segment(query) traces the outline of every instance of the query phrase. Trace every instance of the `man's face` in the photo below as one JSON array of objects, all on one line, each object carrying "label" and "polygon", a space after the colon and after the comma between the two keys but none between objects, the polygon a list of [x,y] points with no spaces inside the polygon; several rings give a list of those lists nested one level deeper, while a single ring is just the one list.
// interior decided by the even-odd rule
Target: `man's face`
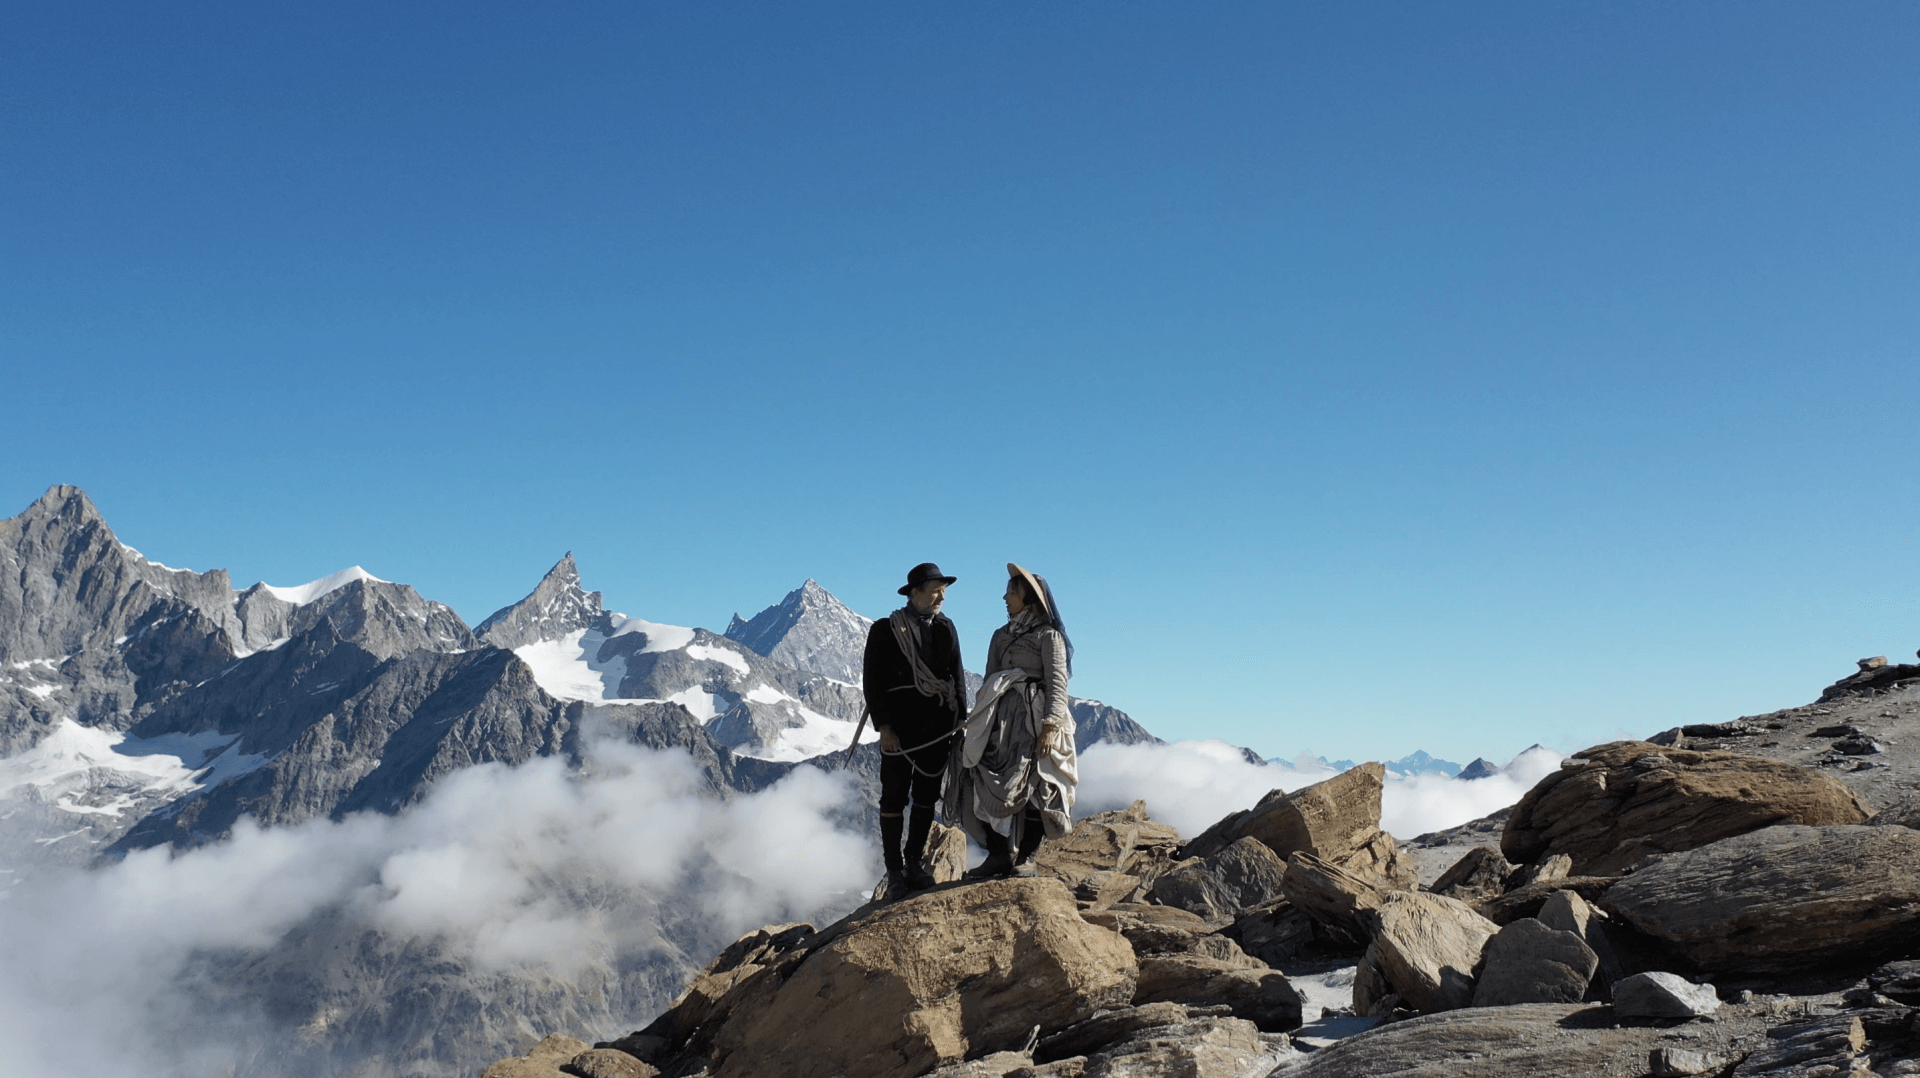
[{"label": "man's face", "polygon": [[925,614],[937,612],[943,603],[947,585],[940,581],[930,581],[916,587],[910,593],[910,604],[916,613]]}]

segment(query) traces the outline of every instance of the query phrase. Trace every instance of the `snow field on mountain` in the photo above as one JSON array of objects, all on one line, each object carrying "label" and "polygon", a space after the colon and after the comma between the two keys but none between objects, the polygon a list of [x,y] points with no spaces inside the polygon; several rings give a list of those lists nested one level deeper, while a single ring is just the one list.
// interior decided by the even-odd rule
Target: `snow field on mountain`
[{"label": "snow field on mountain", "polygon": [[[129,786],[143,794],[165,799],[217,784],[246,773],[266,762],[268,757],[240,753],[234,745],[238,737],[216,733],[176,734],[145,740],[63,719],[36,746],[0,761],[0,800],[21,796],[24,787],[32,787],[61,810],[75,814],[118,816],[135,806],[140,797],[124,789]],[[88,794],[102,788],[117,791],[110,799],[96,805],[84,800]]]},{"label": "snow field on mountain", "polygon": [[617,689],[626,672],[625,657],[615,656],[603,663],[594,658],[607,637],[591,629],[574,630],[557,639],[539,641],[513,649],[515,655],[527,663],[538,685],[556,699],[603,703],[617,699]]},{"label": "snow field on mountain", "polygon": [[307,604],[324,595],[359,580],[380,583],[386,583],[356,565],[302,585],[290,587],[278,587],[262,583],[263,588],[273,596],[296,606]]}]

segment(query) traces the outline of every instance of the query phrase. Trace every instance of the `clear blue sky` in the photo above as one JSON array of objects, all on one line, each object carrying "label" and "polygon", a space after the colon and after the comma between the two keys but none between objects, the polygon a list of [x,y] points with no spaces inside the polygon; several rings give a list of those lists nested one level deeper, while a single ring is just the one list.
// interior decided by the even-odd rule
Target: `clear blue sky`
[{"label": "clear blue sky", "polygon": [[292,585],[356,562],[479,619],[521,595],[567,549],[615,610],[718,630],[813,576],[864,614],[884,614],[908,565],[931,558],[962,578],[949,606],[976,658],[1000,613],[1002,562],[1016,559],[1052,577],[1080,649],[1076,691],[1121,705],[1165,737],[1219,736],[1273,755],[1506,757],[1537,740],[1559,749],[1804,702],[1868,653],[1908,657],[1920,643],[1920,518],[1912,475],[1920,447],[1920,7],[1909,3],[1028,5],[242,4],[12,4],[0,22],[0,516],[62,481],[88,489],[123,538],[159,561]]}]

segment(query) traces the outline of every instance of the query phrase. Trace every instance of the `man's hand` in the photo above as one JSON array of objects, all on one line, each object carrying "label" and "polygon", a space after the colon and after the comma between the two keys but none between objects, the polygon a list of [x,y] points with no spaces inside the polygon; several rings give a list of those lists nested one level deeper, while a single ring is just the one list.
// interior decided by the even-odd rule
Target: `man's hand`
[{"label": "man's hand", "polygon": [[886,753],[895,753],[900,751],[901,746],[898,738],[889,726],[878,727],[880,749]]}]

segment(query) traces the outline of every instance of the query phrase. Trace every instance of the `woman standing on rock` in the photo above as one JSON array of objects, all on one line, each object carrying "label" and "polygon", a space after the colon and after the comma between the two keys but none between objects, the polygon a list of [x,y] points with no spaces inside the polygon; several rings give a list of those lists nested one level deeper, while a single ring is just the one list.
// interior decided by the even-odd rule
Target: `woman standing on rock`
[{"label": "woman standing on rock", "polygon": [[950,759],[943,814],[989,852],[986,861],[966,875],[973,878],[1035,874],[1029,860],[1044,837],[1067,833],[1077,784],[1077,757],[1067,693],[1073,650],[1046,580],[1011,562],[1005,601],[1010,620],[993,634],[988,650],[985,679],[964,728],[963,740]]}]

